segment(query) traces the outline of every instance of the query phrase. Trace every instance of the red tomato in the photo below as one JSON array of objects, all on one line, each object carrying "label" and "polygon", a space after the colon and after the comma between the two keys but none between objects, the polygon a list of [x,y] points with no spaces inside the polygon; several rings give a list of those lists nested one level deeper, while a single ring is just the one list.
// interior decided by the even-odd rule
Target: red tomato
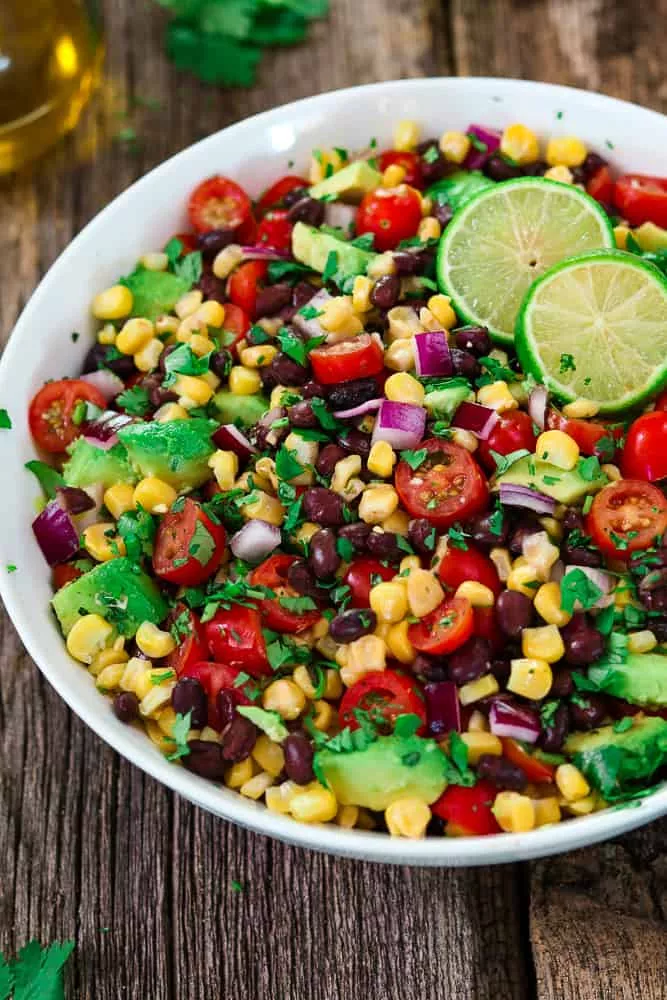
[{"label": "red tomato", "polygon": [[225,665],[209,661],[200,661],[193,664],[184,670],[180,676],[194,678],[200,682],[208,697],[208,725],[217,730],[221,730],[223,724],[217,702],[218,694],[222,691],[228,691],[236,705],[247,705],[251,703],[249,698],[243,693],[242,684],[235,688],[234,683],[242,670]]},{"label": "red tomato", "polygon": [[340,716],[342,724],[353,730],[360,726],[355,715],[355,709],[368,712],[372,721],[377,725],[389,726],[392,730],[398,715],[415,714],[421,719],[421,724],[417,732],[421,736],[426,730],[426,713],[424,701],[415,680],[393,670],[387,669],[369,673],[346,690],[340,704]]},{"label": "red tomato", "polygon": [[375,239],[375,249],[380,252],[394,249],[401,240],[416,236],[422,217],[421,197],[417,191],[407,185],[403,184],[397,188],[391,189],[380,188],[365,195],[359,207],[356,218],[357,234],[372,233]]},{"label": "red tomato", "polygon": [[196,234],[183,232],[184,233],[177,233],[174,238],[180,241],[182,246],[181,257],[196,250],[198,246]]},{"label": "red tomato", "polygon": [[321,616],[319,610],[308,610],[301,612],[291,611],[280,603],[281,599],[291,600],[303,598],[289,585],[287,576],[289,568],[299,558],[293,555],[277,554],[270,557],[253,571],[249,578],[252,585],[267,587],[275,593],[275,598],[260,600],[259,605],[266,627],[282,633],[300,633],[316,623]]},{"label": "red tomato", "polygon": [[82,571],[71,563],[63,563],[53,567],[52,572],[52,578],[54,590],[58,590],[82,576]]},{"label": "red tomato", "polygon": [[272,208],[281,207],[285,196],[292,191],[301,188],[306,189],[310,186],[309,181],[301,177],[291,175],[287,175],[276,182],[271,186],[262,194],[257,203],[256,208],[258,216],[262,216]]},{"label": "red tomato", "polygon": [[242,245],[251,245],[256,243],[257,232],[258,228],[254,215],[250,212],[246,219],[238,229],[235,235],[238,243]]},{"label": "red tomato", "polygon": [[664,389],[655,400],[655,409],[658,410],[667,411],[667,389]]},{"label": "red tomato", "polygon": [[363,333],[353,339],[345,340],[330,345],[316,348],[310,352],[309,357],[316,380],[324,384],[335,384],[378,374],[383,370],[383,350],[378,340],[367,333]]},{"label": "red tomato", "polygon": [[494,608],[477,607],[473,609],[474,625],[473,634],[488,640],[494,652],[500,652],[507,642],[507,638],[504,633],[500,630],[497,620]]},{"label": "red tomato", "polygon": [[256,318],[256,304],[258,292],[264,287],[268,269],[268,262],[256,260],[244,263],[234,271],[229,280],[228,287],[228,292],[230,300],[252,318]]},{"label": "red tomato", "polygon": [[518,742],[510,738],[501,738],[503,749],[503,756],[523,770],[529,781],[537,783],[553,781],[556,768],[538,759],[525,750]]},{"label": "red tomato", "polygon": [[188,204],[188,214],[191,225],[196,232],[201,233],[216,229],[233,230],[238,229],[253,213],[250,199],[244,190],[233,181],[217,174],[201,183],[191,193]]},{"label": "red tomato", "polygon": [[619,178],[614,185],[613,203],[623,217],[633,226],[638,226],[645,222],[652,222],[661,227],[667,227],[667,179],[637,174],[627,174]]},{"label": "red tomato", "polygon": [[409,641],[418,651],[435,655],[443,655],[451,653],[465,643],[472,636],[474,624],[473,610],[467,598],[447,598],[433,611],[418,622],[409,626],[408,631]]},{"label": "red tomato", "polygon": [[506,455],[518,450],[525,449],[532,452],[535,446],[536,436],[530,416],[519,409],[501,414],[487,439],[479,441],[479,445],[476,453],[484,466],[491,473],[495,472],[496,464],[490,451],[494,451],[502,455]]},{"label": "red tomato", "polygon": [[450,785],[436,802],[431,805],[432,812],[452,826],[454,832],[470,835],[487,835],[500,833],[501,829],[491,810],[498,790],[487,780],[480,780],[472,787]]},{"label": "red tomato", "polygon": [[73,420],[78,402],[87,401],[106,410],[106,399],[98,389],[84,381],[76,379],[64,379],[45,384],[36,394],[30,404],[28,417],[31,434],[39,447],[49,453],[62,453],[73,440],[80,435],[81,429]]},{"label": "red tomato", "polygon": [[612,202],[614,193],[614,184],[609,167],[603,165],[591,176],[586,185],[587,193],[596,200],[609,206]]},{"label": "red tomato", "polygon": [[273,209],[267,213],[259,225],[257,235],[257,243],[267,245],[277,250],[289,252],[291,248],[293,224],[287,218],[288,212],[283,209]]},{"label": "red tomato", "polygon": [[351,606],[355,608],[369,608],[369,597],[371,588],[376,582],[392,580],[396,573],[395,569],[384,565],[375,559],[367,558],[359,558],[352,561],[343,578],[343,583],[350,587]]},{"label": "red tomato", "polygon": [[667,477],[667,411],[655,410],[641,416],[633,422],[628,431],[623,451],[621,465],[623,476],[630,479],[640,479],[655,481]]},{"label": "red tomato", "polygon": [[390,166],[395,165],[403,167],[405,171],[404,183],[419,188],[423,186],[423,177],[420,157],[416,153],[393,150],[387,150],[380,155],[379,162],[379,168],[382,173]]},{"label": "red tomato", "polygon": [[667,529],[667,501],[661,491],[651,484],[639,480],[621,479],[606,486],[596,496],[586,520],[586,532],[605,555],[626,560],[631,553],[652,546],[658,536],[662,536]]},{"label": "red tomato", "polygon": [[179,676],[195,662],[205,659],[207,655],[207,651],[204,639],[203,628],[197,615],[183,603],[178,603],[167,619],[168,628],[178,623],[179,646],[166,657],[165,665],[170,669],[175,670]]},{"label": "red tomato", "polygon": [[226,537],[224,527],[213,522],[195,500],[187,498],[181,511],[167,513],[162,519],[157,531],[153,556],[153,567],[157,576],[171,583],[187,586],[199,584],[212,575],[218,569],[223,555]]},{"label": "red tomato", "polygon": [[578,445],[582,454],[590,456],[596,455],[604,461],[613,461],[612,439],[617,440],[621,438],[623,432],[621,427],[615,427],[611,428],[601,423],[576,418],[568,419],[556,409],[550,408],[547,413],[547,428],[553,430],[560,430],[572,437]]},{"label": "red tomato", "polygon": [[226,303],[224,307],[224,317],[222,330],[222,334],[220,339],[221,345],[228,349],[236,359],[237,356],[237,345],[243,339],[250,328],[251,324],[250,320],[242,308],[232,303]]},{"label": "red tomato", "polygon": [[413,518],[426,518],[437,527],[448,527],[458,520],[464,520],[482,511],[488,502],[489,492],[485,477],[469,451],[454,443],[441,438],[433,438],[421,443],[420,450],[425,448],[428,454],[424,462],[415,470],[405,461],[400,461],[396,469],[395,486],[403,506]]},{"label": "red tomato", "polygon": [[265,641],[262,632],[262,621],[258,609],[236,605],[229,610],[219,609],[211,620],[205,623],[204,628],[206,642],[215,661],[242,670],[255,677],[270,675],[271,669],[267,658]]},{"label": "red tomato", "polygon": [[489,557],[469,544],[467,550],[461,550],[450,545],[441,558],[438,568],[438,576],[447,589],[456,590],[460,584],[466,581],[472,581],[480,583],[492,590],[496,596],[501,592],[502,586],[495,566]]}]

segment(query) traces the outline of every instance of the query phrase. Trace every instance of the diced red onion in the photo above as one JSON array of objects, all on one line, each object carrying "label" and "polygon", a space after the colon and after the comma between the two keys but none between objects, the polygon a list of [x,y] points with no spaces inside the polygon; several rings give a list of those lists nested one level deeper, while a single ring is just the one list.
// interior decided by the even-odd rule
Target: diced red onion
[{"label": "diced red onion", "polygon": [[499,737],[506,737],[532,744],[536,743],[540,735],[541,727],[539,717],[533,710],[502,700],[498,699],[493,701],[490,709],[489,718],[490,729],[493,734]]},{"label": "diced red onion", "polygon": [[357,206],[347,204],[337,201],[325,203],[325,223],[332,228],[341,228],[345,234],[349,233],[351,225],[355,222],[357,211]]},{"label": "diced red onion", "polygon": [[75,515],[83,513],[89,510],[95,506],[95,502],[86,490],[76,487],[66,486],[56,488],[56,497],[62,509],[71,515]]},{"label": "diced red onion", "polygon": [[426,423],[426,410],[422,407],[412,404],[383,400],[379,410],[372,437],[372,443],[382,440],[388,442],[395,451],[414,449],[418,446],[423,437]]},{"label": "diced red onion", "polygon": [[44,556],[49,565],[53,566],[65,562],[74,556],[79,549],[79,532],[75,526],[71,516],[63,507],[59,499],[54,499],[48,503],[44,509],[32,523],[33,532]]},{"label": "diced red onion", "polygon": [[252,454],[256,452],[256,448],[252,445],[246,436],[233,424],[225,424],[218,428],[211,438],[218,448],[225,450],[231,450],[237,455],[240,460],[245,461],[249,459]]},{"label": "diced red onion", "polygon": [[241,246],[242,259],[246,261],[250,260],[281,261],[290,259],[290,253],[286,251],[279,251],[272,247],[266,245],[260,244],[261,245]]},{"label": "diced red onion", "polygon": [[258,563],[265,559],[281,543],[281,532],[278,527],[260,519],[253,519],[246,524],[230,539],[230,548],[234,555],[241,560],[252,563]]},{"label": "diced red onion", "polygon": [[552,515],[556,506],[556,501],[551,497],[525,486],[507,483],[501,483],[499,493],[502,505],[524,507],[540,514]]},{"label": "diced red onion", "polygon": [[463,401],[458,407],[452,420],[452,426],[474,433],[480,440],[487,440],[491,431],[499,419],[497,411],[489,407]]},{"label": "diced red onion", "polygon": [[441,738],[451,731],[462,732],[460,704],[456,685],[450,681],[426,684],[424,688],[424,692],[426,703],[429,734],[437,738]]},{"label": "diced red onion", "polygon": [[453,366],[451,354],[445,331],[433,331],[415,334],[414,338],[415,352],[415,365],[418,376],[450,376],[453,371]]},{"label": "diced red onion", "polygon": [[[306,319],[298,310],[294,315],[292,321],[292,325],[297,329],[299,333],[309,338],[323,336],[328,334],[321,325],[317,317]],[[326,304],[332,297],[327,290],[323,288],[316,292],[313,296],[306,304],[306,308],[312,308],[320,312]]]},{"label": "diced red onion", "polygon": [[542,430],[545,428],[546,420],[546,413],[548,401],[548,391],[545,386],[540,385],[535,387],[530,393],[528,403],[528,412],[533,422]]},{"label": "diced red onion", "polygon": [[[602,593],[591,607],[598,609],[602,609],[610,605],[614,600],[613,592],[616,585],[616,578],[611,574],[603,570],[586,566],[570,565],[565,567],[561,583],[561,587],[568,575],[577,570],[583,572],[587,577]],[[581,610],[581,605],[579,601],[575,601],[574,610]]]},{"label": "diced red onion", "polygon": [[133,418],[129,415],[112,411],[104,411],[100,416],[86,422],[82,425],[83,437],[89,443],[103,450],[110,450],[118,441],[117,432],[123,427],[133,422]]},{"label": "diced red onion", "polygon": [[275,407],[270,410],[260,419],[259,424],[262,428],[268,429],[268,433],[265,436],[266,443],[274,447],[278,444],[280,439],[284,432],[284,429],[270,429],[272,424],[276,421],[286,416],[287,412],[284,407]]},{"label": "diced red onion", "polygon": [[347,419],[362,416],[374,411],[378,410],[384,399],[378,398],[370,400],[350,409],[335,411],[333,415],[337,418],[342,419]]},{"label": "diced red onion", "polygon": [[496,130],[487,128],[479,125],[471,124],[467,130],[467,134],[474,136],[481,142],[485,144],[487,150],[483,151],[479,150],[472,146],[463,164],[464,168],[470,170],[479,169],[487,160],[499,147],[502,136],[500,132]]},{"label": "diced red onion", "polygon": [[81,375],[80,380],[86,382],[96,388],[104,397],[107,403],[125,389],[123,381],[113,372],[108,369],[101,369],[93,372]]}]

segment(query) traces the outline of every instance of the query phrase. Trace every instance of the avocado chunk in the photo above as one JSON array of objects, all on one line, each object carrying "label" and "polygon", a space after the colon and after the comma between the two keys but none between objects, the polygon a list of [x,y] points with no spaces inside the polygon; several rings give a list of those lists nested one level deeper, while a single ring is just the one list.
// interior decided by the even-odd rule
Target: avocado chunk
[{"label": "avocado chunk", "polygon": [[656,653],[635,654],[627,653],[625,662],[599,662],[588,669],[588,678],[595,683],[606,693],[643,707],[667,707],[667,656]]},{"label": "avocado chunk", "polygon": [[356,805],[382,812],[396,800],[408,796],[414,796],[429,804],[439,798],[447,784],[445,776],[447,763],[446,757],[434,740],[414,736],[406,737],[395,735],[380,736],[364,749],[347,752],[336,752],[325,748],[317,751],[314,760],[315,774],[331,788],[339,802],[344,805]]},{"label": "avocado chunk", "polygon": [[292,251],[295,258],[317,272],[323,273],[332,254],[336,254],[336,269],[339,274],[349,277],[366,274],[368,266],[377,255],[372,252],[363,250],[345,241],[298,221],[292,232]]},{"label": "avocado chunk", "polygon": [[227,390],[221,390],[213,397],[213,403],[217,410],[221,423],[240,423],[245,427],[250,427],[256,424],[269,409],[269,401],[261,395],[238,396]]},{"label": "avocado chunk", "polygon": [[133,296],[133,306],[131,316],[136,317],[142,317],[155,321],[160,315],[172,311],[177,301],[191,289],[191,283],[169,272],[152,271],[139,267],[131,275],[120,279],[120,283],[129,288]]},{"label": "avocado chunk", "polygon": [[79,436],[69,448],[70,456],[63,469],[63,475],[66,485],[83,488],[101,483],[105,490],[117,482],[137,482],[137,477],[129,462],[126,448],[121,443],[117,443],[107,450],[97,447]]},{"label": "avocado chunk", "polygon": [[494,182],[478,171],[465,171],[461,170],[453,173],[443,178],[428,188],[425,195],[442,204],[447,204],[455,212],[478,194],[487,189],[494,186]]},{"label": "avocado chunk", "polygon": [[98,565],[56,592],[51,602],[64,635],[68,635],[76,621],[85,614],[97,613],[115,626],[120,634],[130,637],[134,635],[142,622],[148,621],[158,625],[166,616],[169,609],[154,581],[127,557],[120,557]]},{"label": "avocado chunk", "polygon": [[436,383],[432,387],[426,386],[426,395],[424,399],[424,405],[431,419],[451,421],[461,402],[475,397],[466,379],[454,378]]},{"label": "avocado chunk", "polygon": [[631,727],[622,731],[616,731],[618,724],[605,726],[590,732],[572,734],[565,743],[565,752],[572,756],[575,764],[584,774],[592,786],[598,790],[604,798],[610,801],[632,792],[635,787],[651,778],[659,768],[667,763],[667,721],[659,717],[646,717],[636,716]]},{"label": "avocado chunk", "polygon": [[119,439],[126,448],[131,462],[139,471],[142,477],[155,476],[168,483],[180,492],[196,488],[211,478],[212,473],[207,461],[214,450],[210,436],[217,426],[216,422],[201,418],[190,418],[162,423],[152,422],[139,422],[127,425],[118,432]]},{"label": "avocado chunk", "polygon": [[561,503],[572,504],[582,499],[587,495],[598,491],[608,482],[607,477],[601,472],[589,479],[584,477],[577,467],[568,471],[528,454],[512,464],[507,471],[497,476],[495,482],[496,488],[502,484],[513,484],[531,488],[552,498]]},{"label": "avocado chunk", "polygon": [[330,195],[336,195],[342,200],[353,202],[360,202],[364,195],[374,190],[382,185],[382,175],[366,161],[361,160],[352,163],[310,188],[309,195],[315,199],[320,199]]}]

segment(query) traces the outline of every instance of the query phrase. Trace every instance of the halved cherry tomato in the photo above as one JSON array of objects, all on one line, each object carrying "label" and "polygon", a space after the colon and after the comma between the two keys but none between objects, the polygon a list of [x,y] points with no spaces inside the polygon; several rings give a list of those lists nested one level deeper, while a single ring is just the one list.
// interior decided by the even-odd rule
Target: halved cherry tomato
[{"label": "halved cherry tomato", "polygon": [[262,632],[262,620],[258,609],[236,605],[229,610],[219,609],[211,620],[204,624],[205,638],[212,656],[216,662],[242,670],[255,677],[266,676],[272,672],[267,658],[265,641]]},{"label": "halved cherry tomato", "polygon": [[488,502],[489,492],[486,480],[481,470],[469,452],[462,447],[445,439],[433,438],[421,443],[420,448],[427,450],[427,457],[417,469],[413,469],[406,461],[400,461],[396,469],[395,486],[403,506],[413,518],[425,518],[438,527],[448,527],[458,520],[464,520],[482,511]]},{"label": "halved cherry tomato", "polygon": [[467,550],[461,550],[450,545],[441,557],[438,567],[438,576],[447,589],[456,590],[461,583],[468,581],[478,582],[491,589],[496,596],[501,592],[502,586],[495,566],[489,557],[469,544]]},{"label": "halved cherry tomato", "polygon": [[241,685],[235,687],[234,683],[242,672],[241,670],[227,665],[209,661],[200,661],[191,665],[182,672],[181,677],[193,678],[199,681],[206,693],[208,700],[208,725],[217,730],[221,730],[223,725],[218,705],[218,696],[221,691],[228,691],[236,705],[247,705],[251,704],[250,700],[244,693]]},{"label": "halved cherry tomato", "polygon": [[487,835],[500,833],[501,829],[492,812],[492,807],[498,790],[487,780],[480,780],[472,787],[450,785],[436,802],[430,806],[433,813],[450,824],[453,832],[470,835]]},{"label": "halved cherry tomato", "polygon": [[596,200],[606,205],[611,205],[614,193],[614,183],[608,166],[600,166],[590,178],[586,185],[587,193]]},{"label": "halved cherry tomato", "polygon": [[547,413],[546,425],[549,430],[560,430],[572,437],[579,447],[582,454],[589,456],[596,455],[603,461],[612,461],[614,456],[613,442],[620,440],[623,433],[622,427],[610,427],[604,424],[587,420],[566,417],[556,409],[550,408]]},{"label": "halved cherry tomato", "polygon": [[418,651],[435,655],[443,655],[451,653],[465,643],[473,633],[474,621],[472,606],[466,598],[446,598],[436,609],[416,623],[409,626],[408,631],[409,641]]},{"label": "halved cherry tomato", "polygon": [[256,305],[258,293],[264,286],[268,270],[268,262],[256,260],[244,263],[234,271],[229,280],[228,287],[229,299],[238,306],[252,319],[256,318]]},{"label": "halved cherry tomato", "polygon": [[181,257],[196,250],[197,250],[198,244],[196,234],[185,232],[175,234],[174,239],[177,239],[182,244]]},{"label": "halved cherry tomato", "polygon": [[206,647],[203,628],[198,616],[183,603],[178,603],[167,618],[167,629],[178,622],[177,630],[180,637],[178,646],[166,657],[165,664],[168,668],[176,671],[179,676],[196,662],[206,659],[208,651]]},{"label": "halved cherry tomato", "polygon": [[473,607],[474,626],[473,635],[486,639],[491,645],[493,652],[497,653],[501,651],[506,644],[507,638],[498,625],[495,609],[494,607]]},{"label": "halved cherry tomato", "polygon": [[393,670],[387,670],[370,672],[346,690],[340,704],[340,716],[342,724],[353,730],[360,726],[355,714],[356,710],[367,712],[374,724],[392,729],[398,716],[408,714],[418,715],[422,723],[416,732],[421,736],[426,730],[426,708],[415,680]]},{"label": "halved cherry tomato", "polygon": [[621,465],[623,476],[630,479],[644,479],[652,482],[667,477],[667,411],[655,410],[639,417],[629,428],[623,450]]},{"label": "halved cherry tomato", "polygon": [[261,217],[271,209],[282,207],[283,200],[287,194],[296,189],[306,189],[310,186],[309,181],[301,177],[293,175],[287,175],[276,182],[263,193],[256,204],[257,215]]},{"label": "halved cherry tomato", "polygon": [[237,230],[235,236],[237,242],[242,245],[251,245],[256,243],[258,226],[254,215],[251,211],[246,219]]},{"label": "halved cherry tomato", "polygon": [[652,546],[657,538],[663,535],[667,529],[667,500],[658,488],[649,483],[638,480],[621,479],[603,488],[596,496],[586,520],[586,530],[595,544],[605,555],[620,559],[627,559],[634,552]]},{"label": "halved cherry tomato", "polygon": [[259,605],[266,627],[282,633],[300,633],[317,622],[321,616],[319,610],[291,611],[281,603],[281,599],[289,602],[295,600],[305,600],[288,584],[288,571],[291,565],[299,559],[295,555],[277,554],[270,557],[253,571],[249,578],[252,585],[263,586],[273,591],[276,596],[259,601]]},{"label": "halved cherry tomato", "polygon": [[345,340],[326,346],[318,347],[310,352],[309,357],[316,380],[324,384],[335,384],[378,374],[383,370],[383,349],[377,340],[368,333],[362,333],[353,339]]},{"label": "halved cherry tomato", "polygon": [[291,248],[291,241],[293,225],[288,219],[288,212],[283,209],[271,209],[259,224],[257,235],[257,244],[264,244],[280,251],[290,252]]},{"label": "halved cherry tomato", "polygon": [[156,534],[153,557],[153,567],[157,576],[174,584],[192,586],[202,582],[213,574],[219,567],[224,550],[226,536],[224,527],[213,522],[198,503],[191,498],[187,498],[181,511],[168,513],[163,517]]},{"label": "halved cherry tomato", "polygon": [[529,781],[537,783],[553,781],[556,768],[552,765],[542,761],[533,756],[516,741],[510,738],[501,738],[503,749],[503,756],[508,760],[523,770]]},{"label": "halved cherry tomato", "polygon": [[382,173],[390,166],[395,165],[401,166],[405,171],[404,183],[417,188],[422,187],[424,182],[420,157],[416,153],[393,150],[387,150],[380,155],[379,162],[379,168]]},{"label": "halved cherry tomato", "polygon": [[45,384],[36,394],[29,406],[29,424],[31,433],[37,445],[45,451],[54,454],[64,452],[69,444],[81,434],[81,427],[73,422],[78,402],[89,402],[106,410],[106,399],[98,389],[82,380],[76,379],[64,379]]},{"label": "halved cherry tomato", "polygon": [[415,236],[422,218],[422,210],[421,197],[417,191],[406,184],[392,189],[379,188],[365,195],[358,209],[356,219],[357,234],[372,233],[375,239],[374,248],[381,253],[395,248],[400,241]]},{"label": "halved cherry tomato", "polygon": [[619,178],[614,185],[613,203],[623,217],[633,226],[638,226],[645,222],[652,222],[661,227],[667,227],[667,178],[663,178],[637,174],[626,174]]},{"label": "halved cherry tomato", "polygon": [[656,410],[667,411],[667,389],[664,389],[659,395],[656,399],[654,404]]},{"label": "halved cherry tomato", "polygon": [[217,174],[200,183],[191,193],[188,203],[188,217],[193,228],[199,233],[217,229],[236,230],[252,215],[252,206],[249,196],[236,182]]},{"label": "halved cherry tomato", "polygon": [[384,565],[375,559],[367,558],[359,558],[352,561],[343,578],[343,583],[350,587],[350,605],[355,608],[369,608],[370,591],[376,582],[392,580],[396,574],[395,569]]},{"label": "halved cherry tomato", "polygon": [[243,309],[233,303],[225,303],[224,310],[224,317],[220,341],[221,345],[229,350],[236,359],[238,353],[237,348],[238,343],[243,340],[251,325],[249,318]]},{"label": "halved cherry tomato", "polygon": [[489,436],[486,440],[480,440],[476,454],[489,472],[495,472],[496,464],[490,451],[494,451],[502,455],[507,455],[515,451],[524,449],[534,451],[536,436],[530,416],[525,412],[518,410],[513,410],[500,415]]},{"label": "halved cherry tomato", "polygon": [[54,590],[58,590],[77,579],[83,575],[81,570],[71,563],[63,563],[57,565],[52,568],[52,578]]}]

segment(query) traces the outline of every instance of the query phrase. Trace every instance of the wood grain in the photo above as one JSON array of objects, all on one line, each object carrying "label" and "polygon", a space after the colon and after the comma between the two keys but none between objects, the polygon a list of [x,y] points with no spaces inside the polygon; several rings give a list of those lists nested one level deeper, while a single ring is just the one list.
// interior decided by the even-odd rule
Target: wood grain
[{"label": "wood grain", "polygon": [[[4,615],[0,622],[0,947],[10,953],[30,939],[74,938],[78,947],[67,971],[68,997],[101,1000],[197,1000],[205,996],[234,996],[272,1000],[351,1000],[455,997],[459,1000],[525,1000],[531,998],[664,997],[659,982],[644,973],[645,948],[664,954],[664,921],[667,912],[664,822],[611,845],[537,865],[463,871],[439,871],[391,868],[335,859],[285,846],[225,824],[173,796],[115,755],[75,718],[37,672]],[[0,182],[0,336],[3,341],[39,277],[77,231],[108,201],[154,165],[201,136],[265,108],[320,91],[380,79],[450,73],[525,76],[595,87],[662,108],[667,97],[655,24],[667,13],[667,0],[658,0],[649,13],[605,0],[451,0],[333,0],[330,20],[314,26],[308,46],[271,53],[264,61],[257,87],[250,91],[220,91],[175,73],[161,53],[164,14],[148,0],[107,0],[108,51],[104,84],[74,136],[29,171]],[[135,147],[113,138],[130,123],[141,139]],[[630,977],[624,946],[636,927],[640,935],[629,954],[635,970]],[[160,109],[141,105],[146,97],[160,99]]]}]

